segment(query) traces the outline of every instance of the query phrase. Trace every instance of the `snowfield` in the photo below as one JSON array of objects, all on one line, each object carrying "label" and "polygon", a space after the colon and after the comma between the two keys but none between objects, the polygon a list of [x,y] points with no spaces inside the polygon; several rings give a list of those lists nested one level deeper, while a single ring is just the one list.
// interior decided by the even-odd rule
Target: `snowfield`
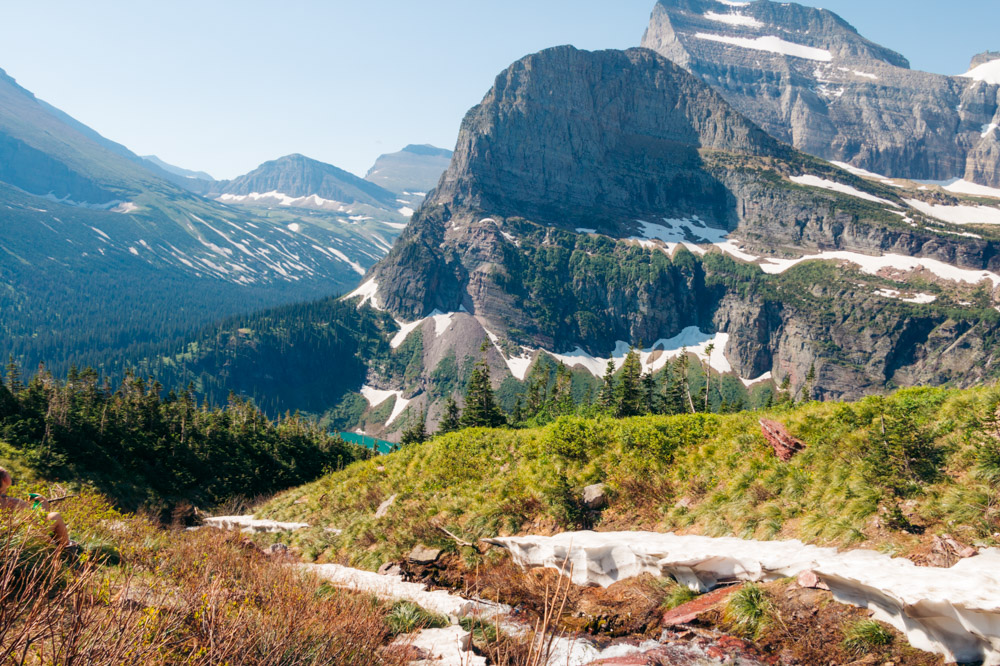
[{"label": "snowfield", "polygon": [[815,187],[849,195],[861,199],[884,204],[899,208],[899,204],[891,201],[859,190],[851,186],[826,179],[813,175],[798,176],[790,177],[791,182],[801,185]]},{"label": "snowfield", "polygon": [[822,62],[831,62],[833,57],[830,51],[789,42],[776,36],[766,36],[755,38],[737,37],[700,32],[693,35],[699,39],[718,42],[753,50],[765,51],[781,55],[790,56]]},{"label": "snowfield", "polygon": [[360,391],[362,395],[368,402],[371,407],[376,407],[382,404],[390,398],[395,396],[395,401],[393,409],[385,424],[387,426],[394,422],[405,410],[411,400],[404,399],[401,391],[379,390],[364,384]]},{"label": "snowfield", "polygon": [[1000,59],[996,59],[982,64],[959,76],[969,78],[975,81],[979,81],[994,85],[1000,85]]},{"label": "snowfield", "polygon": [[938,204],[931,204],[913,199],[906,199],[906,203],[915,209],[934,218],[957,225],[976,224],[1000,225],[1000,209],[988,206],[953,206]]}]

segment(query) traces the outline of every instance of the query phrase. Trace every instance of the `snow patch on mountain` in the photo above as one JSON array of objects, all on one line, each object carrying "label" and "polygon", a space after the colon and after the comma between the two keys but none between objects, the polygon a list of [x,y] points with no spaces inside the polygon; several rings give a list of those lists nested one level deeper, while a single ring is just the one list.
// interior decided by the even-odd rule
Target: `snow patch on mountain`
[{"label": "snow patch on mountain", "polygon": [[937,301],[937,296],[929,294],[918,293],[910,297],[904,297],[901,291],[883,288],[879,289],[874,293],[881,296],[901,300],[908,303],[919,304],[929,304]]},{"label": "snow patch on mountain", "polygon": [[995,59],[980,65],[961,75],[963,77],[993,85],[1000,85],[1000,59]]},{"label": "snow patch on mountain", "polygon": [[720,14],[715,12],[710,11],[703,14],[704,18],[713,21],[736,26],[754,27],[757,28],[765,26],[762,22],[753,17],[747,16],[737,13]]},{"label": "snow patch on mountain", "polygon": [[966,206],[962,205],[954,206],[939,204],[932,204],[909,198],[906,203],[915,209],[925,214],[943,221],[958,225],[975,224],[1000,225],[1000,209],[988,206]]},{"label": "snow patch on mountain", "polygon": [[829,50],[811,47],[787,41],[775,36],[767,36],[752,38],[738,37],[698,32],[694,36],[699,39],[724,43],[747,49],[771,52],[776,54],[812,60],[822,62],[829,62],[833,61],[833,55]]},{"label": "snow patch on mountain", "polygon": [[955,178],[953,179],[940,181],[928,180],[916,181],[928,185],[936,185],[947,191],[958,194],[963,194],[981,197],[996,198],[1000,199],[1000,188],[995,188],[978,184],[963,179]]},{"label": "snow patch on mountain", "polygon": [[898,204],[889,200],[867,193],[850,186],[813,175],[806,175],[789,177],[791,181],[797,184],[824,189],[841,193],[858,198],[874,202],[890,205],[899,208]]},{"label": "snow patch on mountain", "polygon": [[[686,328],[672,338],[660,340],[647,349],[637,351],[644,372],[656,372],[664,368],[669,361],[678,357],[685,353],[691,353],[703,357],[709,345],[715,345],[709,360],[710,367],[721,373],[732,372],[732,367],[725,355],[724,351],[730,336],[725,333],[703,333],[696,325]],[[610,358],[603,358],[592,356],[580,347],[565,353],[544,352],[570,367],[582,367],[598,378],[603,377],[609,362],[613,362],[616,370],[621,368],[631,348],[628,342],[618,341]]]},{"label": "snow patch on mountain", "polygon": [[995,287],[1000,285],[1000,275],[986,270],[979,271],[959,268],[934,259],[892,254],[874,256],[848,251],[826,251],[793,259],[763,258],[759,265],[764,272],[770,274],[779,274],[800,263],[813,260],[830,260],[845,261],[855,264],[866,274],[875,275],[884,270],[907,272],[924,269],[945,280],[970,284],[977,284],[988,279]]},{"label": "snow patch on mountain", "polygon": [[348,300],[358,297],[362,297],[357,307],[360,308],[366,304],[370,304],[375,310],[381,310],[377,297],[377,293],[379,286],[373,277],[372,279],[364,282],[353,291],[341,298],[341,300]]},{"label": "snow patch on mountain", "polygon": [[360,391],[362,395],[368,402],[371,407],[376,407],[382,404],[392,397],[395,397],[395,402],[391,413],[385,424],[387,426],[393,423],[405,410],[410,402],[410,400],[404,399],[402,391],[379,390],[367,385],[363,385]]}]

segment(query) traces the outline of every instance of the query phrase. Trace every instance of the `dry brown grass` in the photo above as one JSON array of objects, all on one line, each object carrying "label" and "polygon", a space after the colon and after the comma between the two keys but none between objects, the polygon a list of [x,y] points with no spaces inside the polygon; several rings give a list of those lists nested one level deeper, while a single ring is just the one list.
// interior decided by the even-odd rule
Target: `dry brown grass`
[{"label": "dry brown grass", "polygon": [[114,530],[113,542],[72,557],[53,548],[44,528],[32,515],[6,513],[0,516],[0,663],[33,665],[89,665],[148,664],[155,666],[236,664],[301,666],[375,664],[394,666],[406,663],[402,651],[387,648],[393,637],[385,618],[390,609],[370,596],[328,589],[284,561],[269,558],[241,536],[208,530],[192,532],[139,529],[142,520],[126,517]]}]

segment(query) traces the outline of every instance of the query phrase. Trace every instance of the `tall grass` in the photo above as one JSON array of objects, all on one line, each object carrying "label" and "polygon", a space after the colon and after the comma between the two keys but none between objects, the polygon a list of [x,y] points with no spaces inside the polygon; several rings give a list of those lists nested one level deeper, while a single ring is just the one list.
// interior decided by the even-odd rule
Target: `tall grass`
[{"label": "tall grass", "polygon": [[[35,665],[86,664],[96,666],[147,664],[154,666],[234,664],[294,666],[368,664],[401,665],[406,661],[402,652],[388,647],[395,635],[387,618],[391,609],[368,595],[323,589],[319,581],[283,563],[269,559],[238,535],[209,531],[163,533],[133,517],[121,517],[113,527],[112,546],[122,556],[113,564],[95,555],[100,550],[86,547],[77,558],[53,548],[43,524],[38,524],[30,514],[4,512],[0,526],[0,663]],[[77,509],[66,512],[81,518]]]}]

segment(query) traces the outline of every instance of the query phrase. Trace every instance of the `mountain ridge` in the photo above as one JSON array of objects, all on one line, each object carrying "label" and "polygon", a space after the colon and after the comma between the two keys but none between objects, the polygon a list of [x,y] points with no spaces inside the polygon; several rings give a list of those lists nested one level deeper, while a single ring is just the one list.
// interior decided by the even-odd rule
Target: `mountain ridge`
[{"label": "mountain ridge", "polygon": [[765,0],[737,4],[708,0],[658,0],[641,43],[684,67],[721,92],[734,107],[774,136],[813,155],[850,164],[885,176],[942,181],[957,178],[996,188],[1000,186],[1000,143],[981,129],[1000,120],[1000,86],[971,82],[962,76],[947,76],[911,70],[903,57],[862,37],[851,25],[830,11]]}]

